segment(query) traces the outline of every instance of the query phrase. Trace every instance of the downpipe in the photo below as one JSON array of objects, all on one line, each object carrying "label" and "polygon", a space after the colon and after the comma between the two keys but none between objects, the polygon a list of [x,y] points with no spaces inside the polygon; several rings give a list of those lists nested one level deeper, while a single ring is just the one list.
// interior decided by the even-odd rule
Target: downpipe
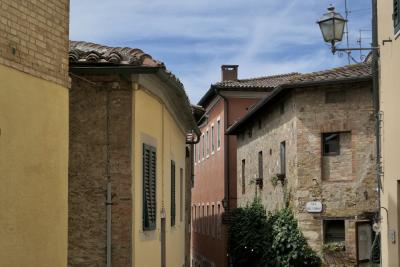
[{"label": "downpipe", "polygon": [[108,182],[107,187],[107,200],[106,204],[107,222],[107,239],[106,243],[107,249],[107,267],[111,267],[112,265],[111,249],[112,245],[112,191],[111,182]]}]

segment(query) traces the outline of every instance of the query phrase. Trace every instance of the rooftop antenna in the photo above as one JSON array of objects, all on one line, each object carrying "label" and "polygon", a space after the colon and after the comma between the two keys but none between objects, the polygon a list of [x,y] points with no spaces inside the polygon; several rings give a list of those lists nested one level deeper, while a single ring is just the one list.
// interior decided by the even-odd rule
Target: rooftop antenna
[{"label": "rooftop antenna", "polygon": [[[347,50],[349,47],[349,36],[348,21],[348,17],[351,12],[351,11],[348,10],[347,0],[345,0],[345,18],[347,21],[345,28],[346,40]],[[347,52],[348,60],[348,64],[352,63],[351,62],[351,51],[349,51]]]},{"label": "rooftop antenna", "polygon": [[[370,41],[371,37],[369,36],[370,37],[365,37],[364,38],[363,33],[367,32],[371,32],[371,30],[363,29],[359,29],[359,39],[358,37],[357,42],[360,48],[362,47],[362,43],[364,39],[369,39]],[[364,61],[366,57],[366,55],[362,53],[361,49],[360,52],[360,61]]]}]

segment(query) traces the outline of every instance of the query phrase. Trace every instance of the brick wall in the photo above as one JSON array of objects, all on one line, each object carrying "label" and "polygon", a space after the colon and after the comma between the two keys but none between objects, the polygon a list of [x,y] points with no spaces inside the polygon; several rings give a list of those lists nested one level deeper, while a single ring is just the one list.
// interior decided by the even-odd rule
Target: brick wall
[{"label": "brick wall", "polygon": [[127,267],[131,265],[131,245],[132,207],[131,182],[132,177],[131,168],[132,110],[132,94],[129,84],[122,82],[116,77],[86,77],[82,79],[72,76],[72,87],[70,91],[70,143],[69,186],[69,251],[68,256],[69,266],[105,266],[106,260],[106,194],[108,181],[112,182],[112,250],[113,266]]},{"label": "brick wall", "polygon": [[[369,83],[363,83],[342,88],[346,93],[345,101],[340,103],[325,103],[325,92],[330,89],[324,88],[315,89],[310,92],[306,89],[297,91],[296,100],[298,123],[298,153],[299,171],[297,192],[295,198],[298,208],[298,217],[302,222],[301,226],[311,245],[318,248],[323,240],[321,229],[321,225],[315,224],[315,217],[305,211],[305,203],[312,200],[322,201],[325,209],[321,215],[325,218],[346,218],[350,220],[357,216],[361,218],[364,212],[372,212],[377,210],[377,199],[375,175],[374,124],[371,89]],[[344,159],[333,162],[329,168],[336,176],[336,181],[323,180],[323,160],[321,148],[321,135],[325,132],[347,132],[351,141],[351,158],[348,152],[349,143],[344,146]],[[341,172],[344,177],[343,181],[337,181]],[[336,87],[330,90],[341,89]],[[351,247],[355,244],[346,244]]]},{"label": "brick wall", "polygon": [[68,79],[69,15],[69,0],[0,0],[0,63],[5,65],[47,80],[52,81],[64,86],[68,86],[69,77]]},{"label": "brick wall", "polygon": [[[323,243],[323,219],[345,219],[346,245],[346,252],[355,258],[355,221],[364,219],[368,219],[368,214],[377,210],[377,199],[375,175],[374,128],[374,121],[372,105],[371,85],[366,83],[343,86],[298,89],[291,95],[287,95],[285,99],[278,100],[265,109],[264,114],[253,120],[253,124],[238,136],[237,178],[238,198],[239,207],[253,199],[256,193],[260,197],[267,210],[272,211],[284,206],[284,187],[278,182],[277,186],[272,186],[271,179],[279,170],[279,143],[286,140],[286,167],[287,190],[289,194],[290,204],[293,208],[303,233],[313,248],[320,251]],[[322,157],[322,133],[341,132],[341,155],[328,159]],[[325,92],[339,89],[345,90],[345,102],[331,103],[325,103]],[[261,190],[255,185],[254,178],[258,177],[258,151],[263,151],[263,178],[264,185]],[[322,213],[311,214],[306,211],[305,206],[308,201],[320,201],[324,204]],[[242,162],[244,158],[246,163],[245,172],[246,193],[242,195]],[[280,103],[284,103],[283,114]]]},{"label": "brick wall", "polygon": [[[281,100],[279,105],[272,109],[268,109],[264,115],[256,120],[252,126],[246,129],[246,132],[238,136],[237,180],[238,196],[238,206],[244,206],[253,200],[256,194],[261,198],[263,204],[268,211],[273,211],[284,207],[284,194],[281,182],[274,186],[272,184],[272,177],[276,177],[276,174],[280,173],[280,143],[285,141],[286,145],[286,174],[289,187],[294,186],[297,179],[296,159],[297,145],[295,107],[293,98],[287,98]],[[260,189],[255,180],[259,175],[258,154],[262,150],[263,160],[263,188]],[[242,185],[243,181],[242,172],[242,160],[245,160],[245,193],[242,195]],[[283,113],[281,113],[280,103],[284,105]]]}]

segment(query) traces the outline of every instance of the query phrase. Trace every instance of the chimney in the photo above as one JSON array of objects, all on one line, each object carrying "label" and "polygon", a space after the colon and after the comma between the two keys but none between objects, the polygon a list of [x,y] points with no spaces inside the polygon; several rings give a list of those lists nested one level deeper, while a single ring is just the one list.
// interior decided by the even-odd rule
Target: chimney
[{"label": "chimney", "polygon": [[239,79],[238,78],[238,65],[223,65],[221,66],[222,74],[222,81],[235,80]]}]

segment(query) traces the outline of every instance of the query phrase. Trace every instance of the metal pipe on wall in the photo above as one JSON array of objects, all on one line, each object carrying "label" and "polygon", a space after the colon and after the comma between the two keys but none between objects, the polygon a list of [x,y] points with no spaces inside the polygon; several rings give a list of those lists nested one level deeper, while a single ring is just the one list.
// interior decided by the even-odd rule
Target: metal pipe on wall
[{"label": "metal pipe on wall", "polygon": [[107,90],[106,117],[106,164],[107,164],[106,168],[107,182],[106,211],[106,267],[112,267],[112,220],[112,194],[111,189],[112,189],[111,185],[110,164],[110,133],[109,129],[110,125],[110,109],[111,105],[110,100],[110,91],[106,89]]},{"label": "metal pipe on wall", "polygon": [[107,249],[107,267],[111,267],[112,265],[111,251],[112,241],[112,191],[111,182],[108,182],[107,187],[107,201],[106,205],[107,209],[106,213],[107,221],[107,239],[106,243]]}]

